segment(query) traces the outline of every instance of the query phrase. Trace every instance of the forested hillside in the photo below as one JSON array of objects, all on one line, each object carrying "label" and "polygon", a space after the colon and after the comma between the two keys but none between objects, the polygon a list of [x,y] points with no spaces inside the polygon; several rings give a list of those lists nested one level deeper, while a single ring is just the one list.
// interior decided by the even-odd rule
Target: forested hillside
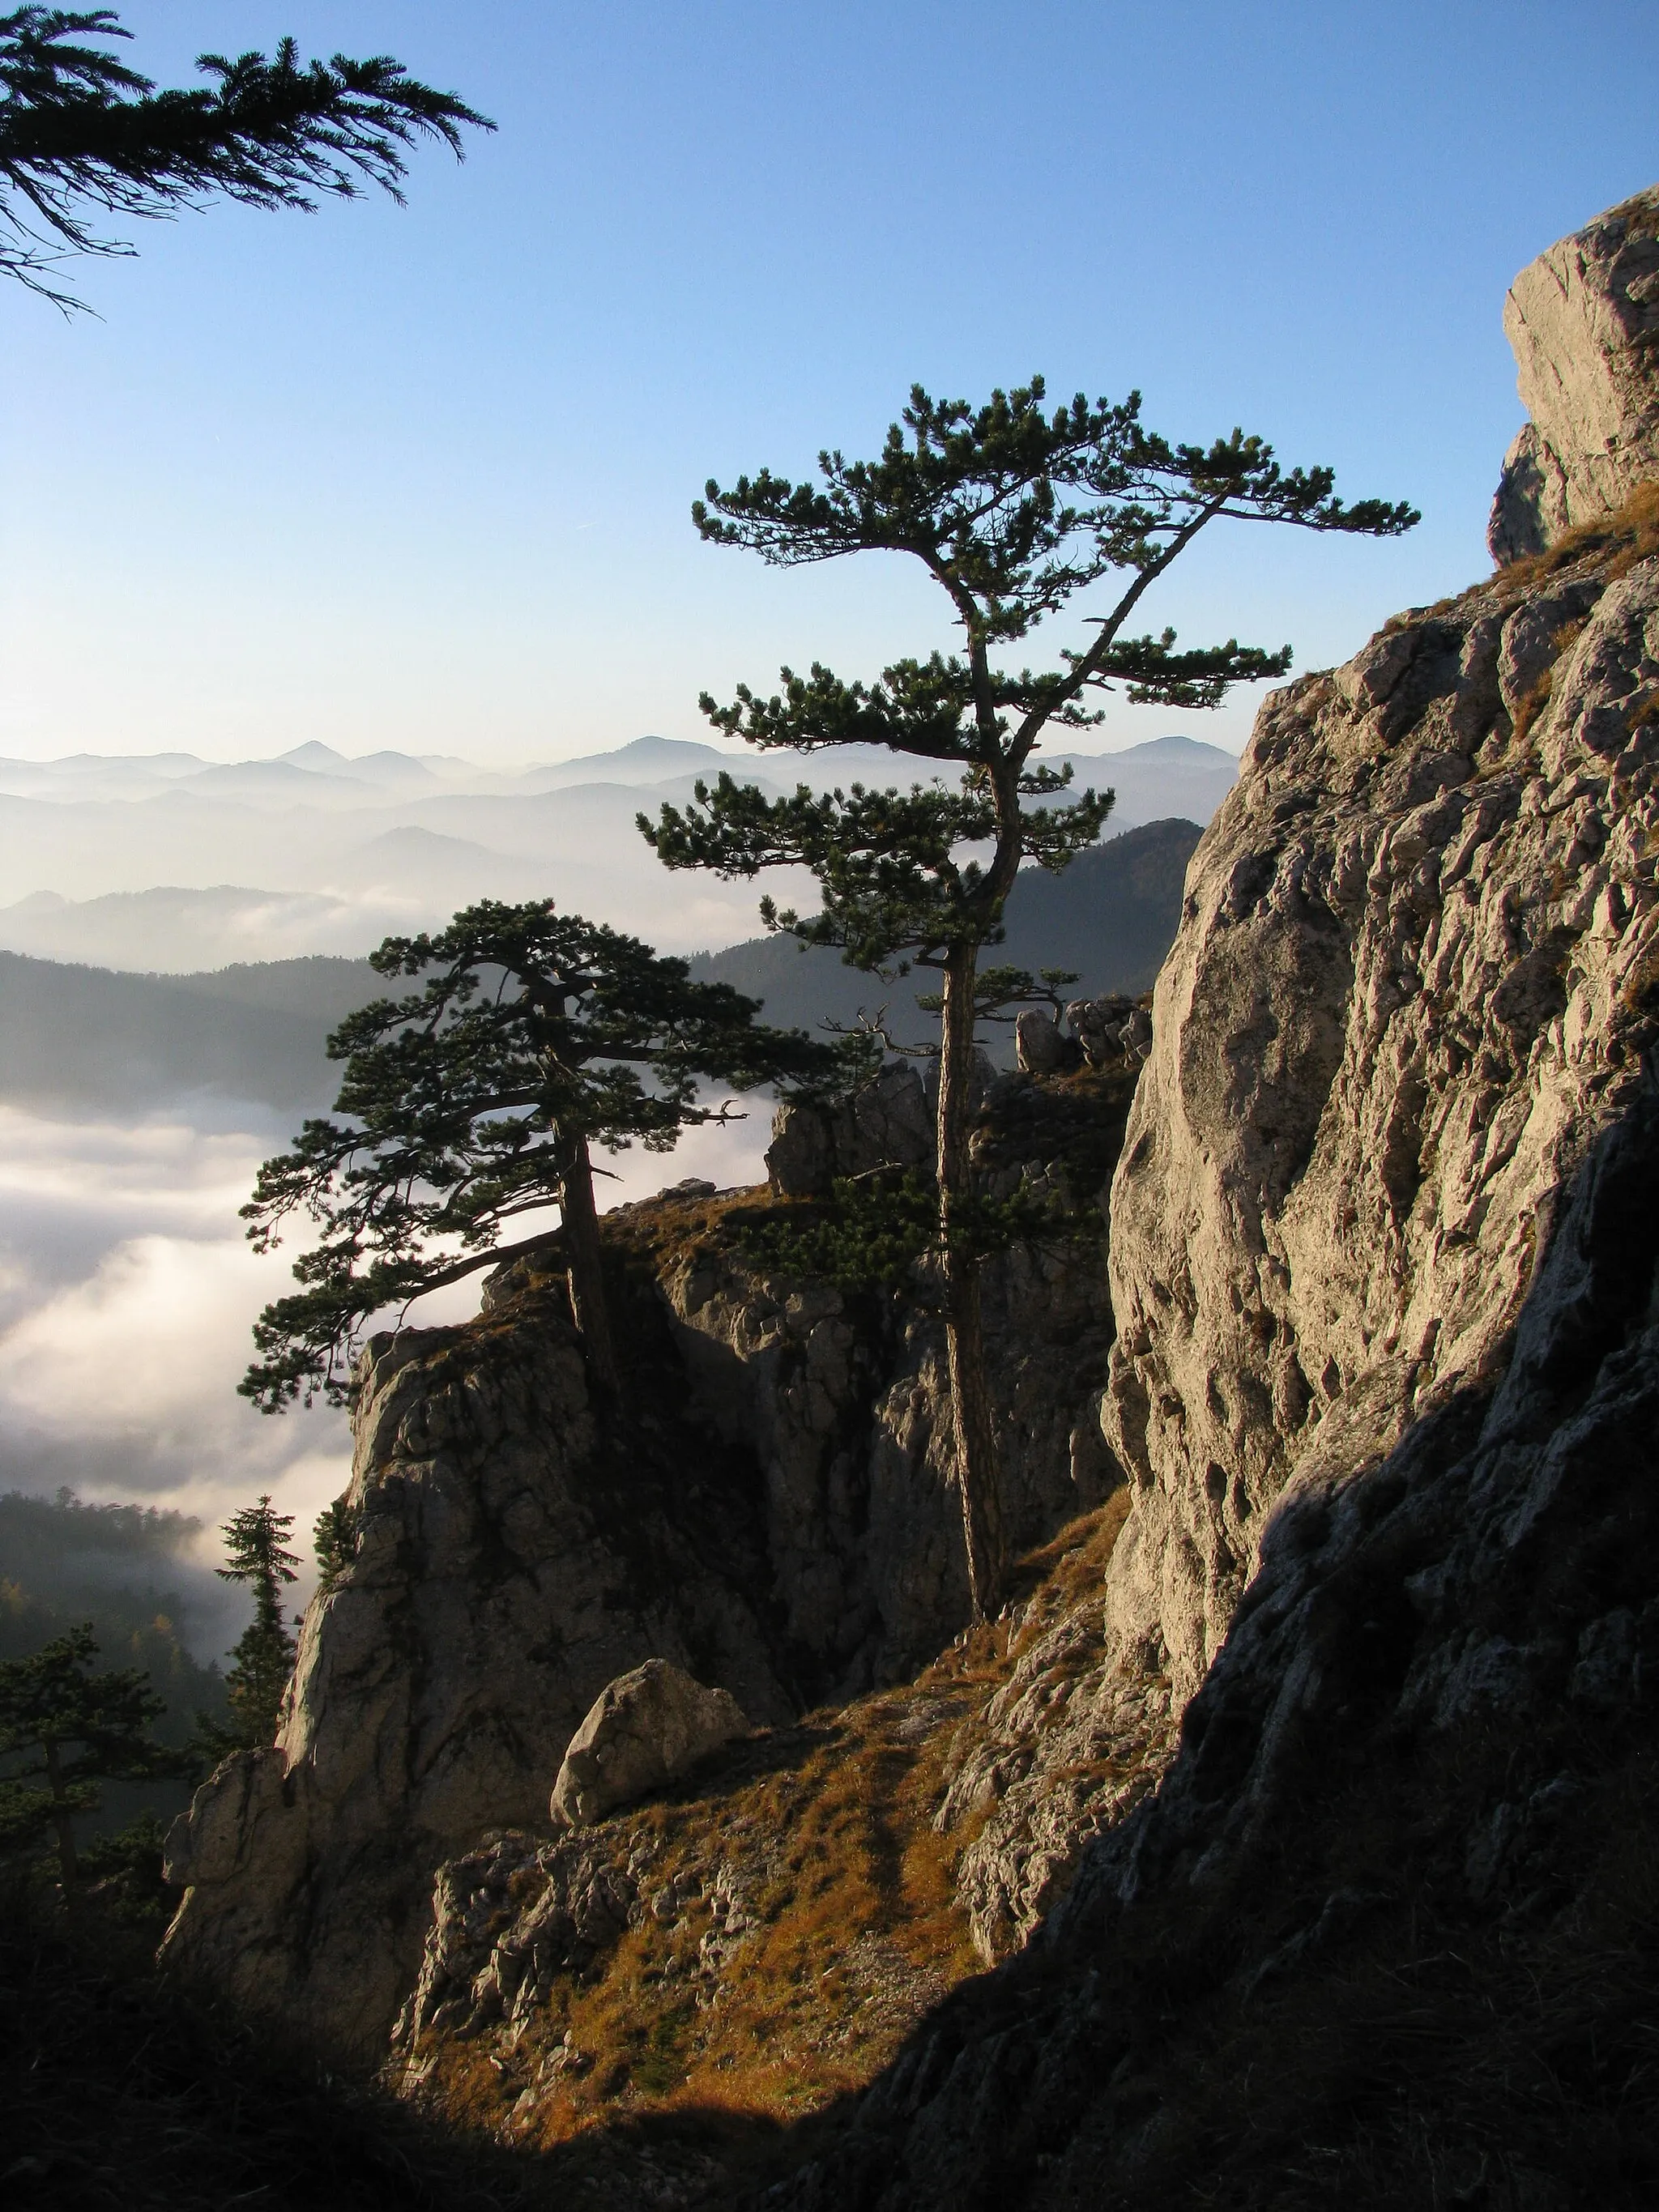
[{"label": "forested hillside", "polygon": [[[100,1668],[143,1668],[167,1707],[155,1730],[166,1743],[181,1746],[190,1738],[197,1713],[222,1716],[225,1685],[216,1663],[204,1655],[236,1633],[228,1624],[240,1611],[198,1554],[202,1523],[185,1514],[131,1504],[88,1504],[65,1488],[52,1498],[0,1492],[0,1662],[25,1657],[76,1625],[90,1620],[98,1640]],[[142,1809],[168,1815],[187,1802],[188,1789],[183,1783],[105,1785],[103,1811],[88,1832],[121,1826]]]},{"label": "forested hillside", "polygon": [[314,957],[163,978],[69,965],[0,951],[0,1099],[37,1109],[126,1115],[199,1093],[263,1103],[283,1110],[313,1110],[328,1103],[333,1086],[324,1046],[327,1034],[343,1014],[382,988],[365,962]]}]

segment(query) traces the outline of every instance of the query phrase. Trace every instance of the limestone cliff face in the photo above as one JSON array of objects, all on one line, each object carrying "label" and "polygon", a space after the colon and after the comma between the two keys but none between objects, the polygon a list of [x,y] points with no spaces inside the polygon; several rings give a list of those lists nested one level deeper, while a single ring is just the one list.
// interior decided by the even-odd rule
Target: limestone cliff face
[{"label": "limestone cliff face", "polygon": [[[1422,1832],[1442,1815],[1435,1759],[1468,1765],[1480,1850],[1437,1843],[1436,1913],[1546,1894],[1559,1781],[1584,1729],[1634,1727],[1659,1640],[1653,1514],[1659,975],[1659,458],[1643,464],[1646,398],[1613,375],[1620,429],[1593,449],[1636,489],[1549,447],[1594,511],[1565,506],[1536,551],[1454,600],[1399,617],[1341,667],[1291,684],[1263,706],[1238,784],[1197,848],[1119,1155],[1123,1096],[1077,1080],[996,1087],[977,1147],[984,1181],[1094,1188],[1112,1158],[1109,1303],[1093,1251],[1011,1254],[991,1271],[986,1310],[1017,1540],[1033,1542],[1120,1480],[1125,1519],[1103,1578],[1013,1622],[1007,1674],[957,1731],[937,1809],[981,1954],[1012,1962],[926,2033],[865,2104],[854,2145],[775,2203],[893,2207],[1012,2202],[1084,2112],[1073,2201],[1090,2201],[1091,2144],[1109,2136],[1138,1985],[1126,1967],[1113,2010],[1094,1987],[1141,1940],[1162,1974],[1190,1920],[1194,1988],[1338,1941],[1349,1911],[1416,1910],[1383,1863],[1353,1890],[1338,1844],[1308,1844],[1308,1924],[1269,1927],[1268,1895],[1328,1769],[1358,1791],[1384,1752],[1407,1793],[1423,1752]],[[482,1324],[382,1348],[359,1422],[362,1543],[342,1587],[310,1619],[283,1745],[226,1769],[198,1799],[178,1856],[190,1888],[169,1948],[217,1984],[368,2055],[414,1986],[440,1861],[499,1869],[489,1831],[536,1821],[566,1739],[606,1678],[659,1654],[730,1690],[757,1721],[895,1677],[950,1638],[966,1610],[944,1450],[943,1362],[925,1297],[862,1301],[756,1267],[717,1202],[663,1203],[612,1224],[639,1283],[642,1395],[622,1452],[589,1402],[568,1318],[545,1279],[507,1282]],[[1643,306],[1647,197],[1556,252],[1562,267]],[[464,1976],[494,1909],[492,1874],[439,1886],[470,1934],[427,1993]],[[548,1868],[561,1931],[616,1914],[576,1860]],[[1557,346],[1565,390],[1601,374],[1568,330]]]},{"label": "limestone cliff face", "polygon": [[1112,1291],[1120,1319],[1105,1426],[1138,1498],[1107,1592],[1109,1630],[1126,1643],[1159,1633],[1178,1700],[1194,1692],[1223,1640],[1256,1559],[1267,1508],[1297,1471],[1336,1455],[1352,1466],[1388,1451],[1421,1412],[1500,1362],[1566,1180],[1637,1086],[1656,934],[1653,850],[1659,830],[1659,560],[1598,544],[1545,575],[1502,578],[1448,607],[1393,624],[1343,669],[1295,684],[1263,708],[1238,786],[1194,856],[1182,934],[1159,980],[1155,1043],[1113,1189]]},{"label": "limestone cliff face", "polygon": [[1648,483],[1621,509],[1446,605],[1398,617],[1343,666],[1274,693],[1262,708],[1237,784],[1193,856],[1181,928],[1156,987],[1153,1048],[1134,1098],[1111,1194],[1110,1280],[1116,1326],[1102,1433],[1133,1496],[1098,1608],[1044,1625],[996,1701],[940,1812],[945,1827],[982,1821],[963,1856],[962,1887],[981,1953],[994,1959],[1026,1941],[1064,1894],[1085,1849],[1142,1796],[1230,1632],[1283,1494],[1377,1464],[1438,1405],[1496,1380],[1571,1178],[1639,1091],[1659,969],[1659,499]]},{"label": "limestone cliff face", "polygon": [[[768,1550],[799,1678],[817,1695],[848,1696],[913,1672],[955,1634],[969,1613],[954,1474],[943,1326],[922,1285],[881,1298],[850,1296],[822,1281],[775,1281],[711,1238],[680,1249],[661,1271],[678,1342],[700,1406],[725,1438],[753,1452],[764,1487]],[[1042,1541],[1066,1520],[1098,1503],[1112,1477],[1094,1418],[1113,1328],[1100,1244],[1089,1239],[1044,1247],[1019,1245],[986,1263],[983,1299],[1007,1523],[1015,1550]],[[992,1195],[1055,1194],[1083,1210],[1103,1200],[1134,1078],[1123,1071],[1046,1087],[1019,1076],[1000,1078],[973,1148],[981,1182]]]},{"label": "limestone cliff face", "polygon": [[1530,417],[1507,453],[1490,522],[1488,544],[1499,564],[1540,551],[1568,530],[1611,512],[1659,470],[1659,192],[1650,190],[1610,210],[1581,232],[1553,246],[1517,276],[1504,304],[1504,327],[1516,356],[1520,396]]},{"label": "limestone cliff face", "polygon": [[276,1749],[234,1758],[204,1786],[171,1845],[175,1877],[189,1886],[166,1948],[174,1965],[256,2013],[276,2013],[332,2050],[360,2057],[377,2050],[417,1970],[434,1867],[495,1824],[542,1820],[560,1760],[584,1713],[610,1679],[653,1656],[671,1658],[730,1689],[757,1718],[781,1718],[791,1706],[749,1592],[765,1583],[741,1468],[678,1453],[672,1477],[647,1455],[606,1449],[566,1305],[551,1286],[506,1301],[483,1326],[378,1339],[368,1352],[349,1500],[361,1524],[356,1555],[335,1589],[308,1610],[283,1729]]}]

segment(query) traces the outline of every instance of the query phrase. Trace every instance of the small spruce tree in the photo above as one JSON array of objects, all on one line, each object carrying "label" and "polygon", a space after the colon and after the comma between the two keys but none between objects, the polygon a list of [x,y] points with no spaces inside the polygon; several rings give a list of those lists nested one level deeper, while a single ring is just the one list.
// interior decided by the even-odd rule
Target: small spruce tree
[{"label": "small spruce tree", "polygon": [[356,1550],[358,1531],[358,1516],[349,1503],[348,1496],[343,1495],[324,1508],[313,1527],[313,1554],[318,1572],[317,1595],[326,1596],[338,1583]]},{"label": "small spruce tree", "polygon": [[92,1671],[99,1648],[89,1621],[51,1641],[29,1658],[0,1664],[0,1848],[13,1853],[48,1832],[54,1833],[65,1910],[76,1911],[78,1864],[73,1823],[100,1808],[99,1781],[141,1781],[191,1777],[197,1769],[194,1754],[161,1745],[152,1735],[152,1724],[166,1709],[143,1670]]},{"label": "small spruce tree", "polygon": [[250,1586],[254,1597],[255,1616],[234,1650],[226,1687],[231,1723],[217,1747],[219,1751],[268,1746],[275,1741],[283,1698],[297,1656],[294,1637],[283,1617],[281,1590],[295,1581],[298,1556],[285,1547],[294,1516],[277,1514],[268,1493],[253,1506],[238,1510],[222,1528],[228,1563],[216,1571],[222,1579]]}]

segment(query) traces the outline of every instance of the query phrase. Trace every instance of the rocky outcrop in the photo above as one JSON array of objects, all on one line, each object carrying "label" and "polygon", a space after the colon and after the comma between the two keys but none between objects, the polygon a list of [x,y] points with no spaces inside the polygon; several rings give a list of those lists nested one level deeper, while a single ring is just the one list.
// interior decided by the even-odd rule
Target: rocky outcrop
[{"label": "rocky outcrop", "polygon": [[1640,194],[1549,249],[1516,277],[1504,305],[1504,326],[1517,361],[1520,397],[1530,416],[1507,453],[1489,525],[1489,549],[1500,565],[1542,550],[1568,530],[1612,512],[1659,470],[1659,189]]},{"label": "rocky outcrop", "polygon": [[[364,1362],[350,1502],[356,1554],[308,1614],[278,1747],[230,1761],[204,1788],[170,1842],[171,1875],[185,1893],[166,1948],[173,1970],[352,2060],[377,2056],[419,1970],[436,1870],[497,1829],[541,1826],[571,1738],[606,1685],[652,1661],[671,1662],[765,1726],[822,1698],[899,1679],[950,1643],[969,1613],[950,1450],[942,1328],[924,1293],[854,1294],[784,1275],[749,1253],[726,1200],[698,1183],[611,1217],[606,1240],[632,1353],[627,1408],[602,1416],[592,1401],[560,1276],[521,1265],[492,1283],[479,1323],[374,1340]],[[1101,1495],[1110,1474],[1093,1418],[1112,1330],[1099,1234],[999,1254],[986,1275],[1010,1521],[1018,1541],[1038,1541]],[[1103,1196],[1123,1128],[1129,1086],[1102,1079],[1049,1095],[1009,1077],[975,1140],[988,1187],[1071,1193],[1085,1209]]]},{"label": "rocky outcrop", "polygon": [[[943,1325],[921,1286],[878,1297],[763,1272],[731,1240],[711,1236],[683,1243],[657,1264],[699,1406],[721,1437],[754,1454],[764,1487],[767,1539],[798,1679],[841,1698],[912,1673],[956,1632],[969,1612],[954,1472]],[[999,1429],[1006,1516],[1014,1545],[1035,1544],[1102,1497],[1114,1478],[1094,1418],[1113,1327],[1099,1243],[1089,1235],[1046,1244],[1018,1244],[987,1261],[983,1283],[985,1327]],[[996,1079],[973,1148],[981,1182],[990,1196],[1006,1199],[1017,1189],[1095,1216],[1117,1153],[1133,1078],[1118,1074],[1046,1089],[1017,1075]]]},{"label": "rocky outcrop", "polygon": [[[639,1878],[647,1861],[617,1853],[611,1837],[561,1835],[537,1844],[519,1835],[507,1835],[444,1866],[438,1874],[418,1980],[392,2031],[394,2043],[404,2046],[447,2030],[471,2036],[491,2021],[526,2018],[557,1975],[587,1972],[640,1917],[643,1908]],[[591,2064],[591,2057],[560,2044],[549,2074]],[[524,1905],[525,1892],[533,1887],[533,1903]]]},{"label": "rocky outcrop", "polygon": [[1173,1723],[1208,1674],[1231,1631],[1283,1492],[1381,1462],[1433,1407],[1497,1377],[1564,1192],[1581,1160],[1637,1093],[1659,957],[1659,547],[1639,515],[1542,576],[1512,571],[1446,606],[1393,623],[1345,667],[1277,692],[1262,708],[1238,784],[1194,854],[1182,927],[1157,986],[1152,1054],[1136,1094],[1112,1191],[1111,1287],[1118,1328],[1101,1418],[1105,1444],[1134,1496],[1096,1615],[1062,1622],[1026,1658],[946,1808],[946,1820],[983,1816],[963,1856],[963,1883],[981,1951],[1002,1956],[1063,1896],[1086,1847],[1174,1750]]},{"label": "rocky outcrop", "polygon": [[933,1109],[920,1074],[902,1059],[890,1064],[850,1098],[832,1107],[795,1102],[781,1103],[775,1112],[772,1142],[764,1156],[772,1190],[783,1196],[827,1196],[836,1179],[856,1177],[888,1166],[932,1172],[935,1151]]},{"label": "rocky outcrop", "polygon": [[749,1721],[728,1692],[706,1686],[666,1660],[652,1659],[605,1686],[568,1747],[551,1793],[550,1811],[555,1821],[573,1828],[592,1825],[617,1807],[632,1803],[689,1771],[702,1759],[748,1730]]},{"label": "rocky outcrop", "polygon": [[366,1355],[350,1502],[359,1531],[355,1554],[329,1593],[309,1608],[278,1747],[233,1759],[204,1786],[168,1843],[172,1879],[185,1888],[165,1951],[173,1970],[257,2014],[275,2014],[338,2056],[376,2056],[418,1968],[434,1869],[493,1826],[541,1821],[570,1737],[607,1681],[653,1657],[670,1657],[726,1686],[756,1717],[781,1719],[792,1708],[753,1599],[768,1581],[745,1469],[683,1438],[653,1464],[647,1407],[632,1449],[614,1449],[599,1428],[563,1294],[551,1282],[500,1302],[483,1325],[374,1339]]},{"label": "rocky outcrop", "polygon": [[1057,1074],[1085,1064],[1092,1068],[1132,1067],[1147,1056],[1151,1044],[1150,994],[1145,1002],[1117,993],[1093,1000],[1079,1000],[1067,1003],[1059,1018],[1036,1006],[1024,1011],[1016,1022],[1016,1062],[1020,1070],[1037,1075]]},{"label": "rocky outcrop", "polygon": [[[1659,561],[1624,547],[1516,590],[1497,584],[1384,632],[1346,667],[1278,693],[1261,711],[1238,787],[1195,856],[1183,928],[1159,981],[1153,1046],[1113,1189],[1113,1293],[1121,1324],[1105,1415],[1108,1439],[1137,1490],[1137,1505],[1107,1594],[1109,1629],[1127,1645],[1159,1634],[1178,1700],[1195,1691],[1225,1635],[1255,1559],[1267,1509],[1297,1470],[1386,1453],[1424,1407],[1492,1373],[1502,1358],[1560,1194],[1578,1160],[1635,1091],[1648,1018],[1643,994],[1659,938],[1651,845],[1659,826]],[[1518,696],[1512,672],[1542,634],[1555,657]]]}]

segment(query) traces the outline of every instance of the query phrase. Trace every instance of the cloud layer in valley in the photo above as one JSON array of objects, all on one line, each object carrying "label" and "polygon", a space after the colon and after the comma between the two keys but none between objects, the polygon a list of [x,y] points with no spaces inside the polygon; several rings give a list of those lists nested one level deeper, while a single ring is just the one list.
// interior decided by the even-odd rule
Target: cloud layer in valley
[{"label": "cloud layer in valley", "polygon": [[[322,1506],[343,1488],[350,1469],[345,1417],[321,1406],[265,1418],[235,1393],[250,1352],[249,1325],[261,1306],[288,1286],[288,1254],[260,1259],[245,1243],[237,1216],[260,1159],[283,1144],[288,1127],[262,1110],[227,1105],[210,1114],[200,1103],[136,1122],[69,1121],[0,1106],[0,1487],[45,1494],[67,1485],[88,1501],[131,1501],[180,1510],[201,1518],[203,1571],[219,1558],[216,1528],[232,1510],[269,1491],[305,1536]],[[690,1174],[727,1184],[757,1178],[769,1122],[763,1103],[746,1121],[691,1133],[675,1154],[603,1156],[602,1204],[616,1204]],[[480,1278],[411,1308],[416,1323],[462,1319],[477,1309]]]}]

